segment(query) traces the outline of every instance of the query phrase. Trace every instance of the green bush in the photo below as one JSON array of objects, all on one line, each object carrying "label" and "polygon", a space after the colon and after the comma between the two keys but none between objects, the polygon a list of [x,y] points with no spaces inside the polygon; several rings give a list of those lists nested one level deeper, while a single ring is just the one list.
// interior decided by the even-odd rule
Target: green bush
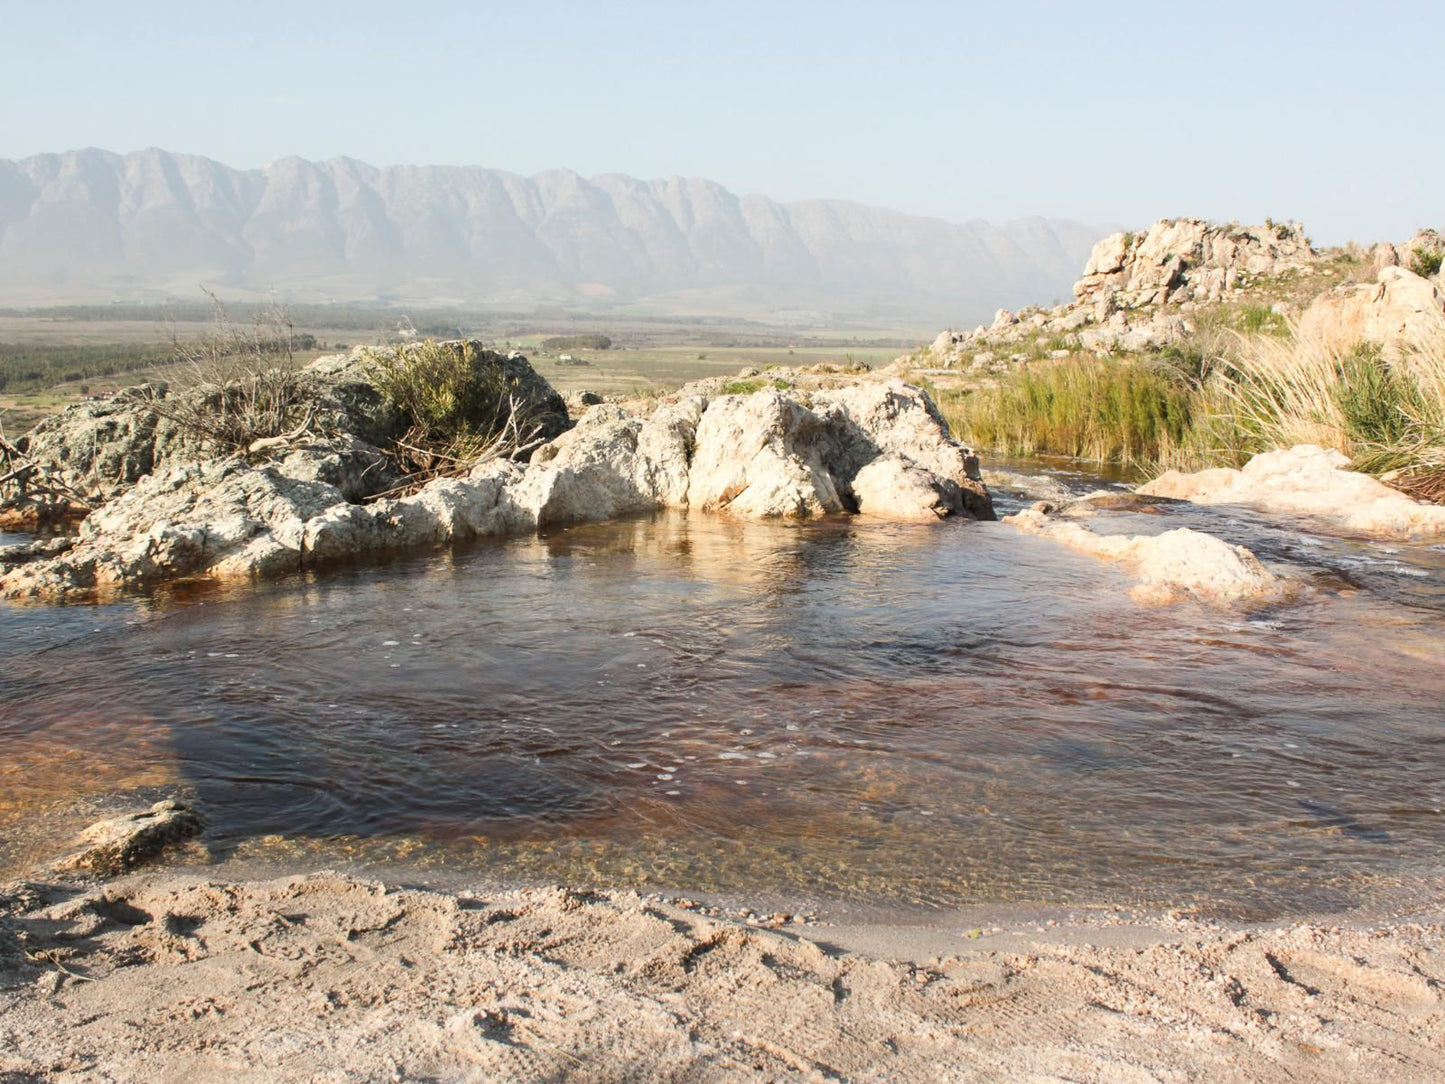
[{"label": "green bush", "polygon": [[512,390],[504,371],[486,352],[470,342],[439,343],[429,339],[423,342],[370,353],[371,378],[387,405],[406,416],[412,428],[411,439],[442,445],[492,436],[510,412],[509,397]]},{"label": "green bush", "polygon": [[1433,251],[1416,248],[1413,253],[1410,265],[1410,270],[1423,277],[1429,278],[1439,273],[1445,258],[1445,252],[1437,250]]}]

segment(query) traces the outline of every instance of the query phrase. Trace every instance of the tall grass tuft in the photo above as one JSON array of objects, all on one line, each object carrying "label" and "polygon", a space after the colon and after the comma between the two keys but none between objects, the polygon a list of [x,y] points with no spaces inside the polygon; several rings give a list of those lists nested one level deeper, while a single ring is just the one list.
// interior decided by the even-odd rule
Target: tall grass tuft
[{"label": "tall grass tuft", "polygon": [[1013,454],[1051,453],[1101,461],[1153,463],[1172,457],[1188,440],[1194,425],[1197,396],[1185,377],[1169,367],[1106,359],[1087,359],[1029,368],[1014,374],[995,387],[984,388],[943,404],[950,426],[971,442]]},{"label": "tall grass tuft", "polygon": [[940,404],[955,431],[976,444],[1009,454],[1056,454],[1130,464],[1147,469],[1237,466],[1258,452],[1312,443],[1344,453],[1357,469],[1380,476],[1412,496],[1445,501],[1445,338],[1419,344],[1389,356],[1370,343],[1346,346],[1304,335],[1291,323],[1282,336],[1271,329],[1168,348],[1150,360],[1076,359],[1013,373],[996,386],[944,399]]},{"label": "tall grass tuft", "polygon": [[1286,340],[1242,336],[1230,362],[1217,370],[1210,390],[1235,420],[1250,451],[1309,442],[1337,450],[1350,457],[1356,469],[1389,476],[1398,487],[1422,494],[1445,493],[1445,340],[1437,339],[1401,349],[1397,356],[1387,357],[1375,344],[1342,345],[1303,335],[1294,327]]}]

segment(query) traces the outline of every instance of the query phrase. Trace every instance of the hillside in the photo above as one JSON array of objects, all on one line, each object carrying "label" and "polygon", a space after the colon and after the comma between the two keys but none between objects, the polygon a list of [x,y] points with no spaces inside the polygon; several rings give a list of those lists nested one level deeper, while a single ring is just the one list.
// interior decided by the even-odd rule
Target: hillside
[{"label": "hillside", "polygon": [[1032,218],[997,226],[981,222],[955,224],[837,200],[779,203],[758,195],[740,196],[704,179],[640,180],[615,174],[589,178],[564,170],[527,177],[481,167],[399,166],[380,168],[345,158],[316,162],[290,157],[258,170],[237,170],[205,158],[150,149],[124,156],[90,149],[0,162],[0,305],[195,295],[198,282],[238,293],[280,290],[294,300],[396,300],[521,306],[543,304],[631,307],[643,311],[759,315],[797,309],[971,322],[1001,306],[1066,295],[1075,271],[1105,230],[1068,221]]}]

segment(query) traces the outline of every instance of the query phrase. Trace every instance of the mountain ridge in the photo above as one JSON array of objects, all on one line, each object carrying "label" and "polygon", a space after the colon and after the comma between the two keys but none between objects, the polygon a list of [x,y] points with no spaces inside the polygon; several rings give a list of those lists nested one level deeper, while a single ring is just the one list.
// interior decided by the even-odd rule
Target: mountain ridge
[{"label": "mountain ridge", "polygon": [[497,305],[546,303],[665,310],[685,306],[758,311],[805,308],[974,322],[1000,307],[1066,295],[1076,271],[1107,228],[1035,216],[995,226],[978,219],[959,224],[844,200],[816,199],[781,202],[757,194],[739,195],[706,178],[676,176],[646,180],[612,172],[588,178],[567,168],[529,176],[481,166],[376,166],[346,156],[318,161],[289,155],[256,169],[237,170],[204,156],[172,153],[155,147],[123,155],[93,147],[0,161],[0,302],[15,303],[189,295],[199,283],[233,291],[280,291],[298,300],[424,300]]}]

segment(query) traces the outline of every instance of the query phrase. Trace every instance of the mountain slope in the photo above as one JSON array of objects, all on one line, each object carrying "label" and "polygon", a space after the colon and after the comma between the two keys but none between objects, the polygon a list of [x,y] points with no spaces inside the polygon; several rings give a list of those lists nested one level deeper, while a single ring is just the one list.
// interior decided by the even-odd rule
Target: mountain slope
[{"label": "mountain slope", "polygon": [[526,177],[479,167],[376,167],[345,158],[319,162],[289,157],[259,170],[235,170],[205,158],[152,149],[123,156],[89,149],[0,162],[0,302],[20,303],[193,293],[200,282],[231,291],[279,289],[298,299],[419,299],[501,304],[560,303],[742,313],[802,308],[972,321],[999,307],[1066,296],[1075,273],[1104,229],[1034,217],[998,227],[981,222],[955,224],[831,199],[782,204],[760,196],[740,197],[711,181],[686,177],[644,181],[617,174],[586,179],[567,170]]}]

